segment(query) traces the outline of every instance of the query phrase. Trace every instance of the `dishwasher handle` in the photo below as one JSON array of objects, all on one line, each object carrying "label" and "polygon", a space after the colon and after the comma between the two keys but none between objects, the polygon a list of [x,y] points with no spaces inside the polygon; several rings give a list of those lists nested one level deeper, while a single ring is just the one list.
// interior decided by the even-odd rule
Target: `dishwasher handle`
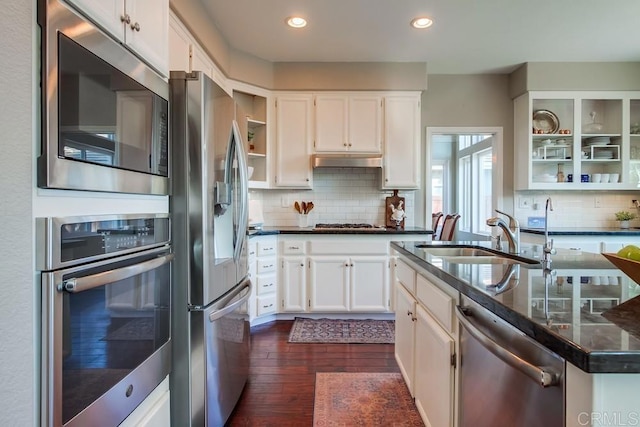
[{"label": "dishwasher handle", "polygon": [[463,307],[457,306],[456,316],[462,325],[469,333],[474,338],[484,346],[488,350],[504,362],[523,373],[530,378],[543,387],[547,387],[555,385],[559,382],[560,376],[558,373],[545,367],[540,367],[532,364],[504,348],[497,343],[478,329],[469,318],[465,312],[467,310]]}]

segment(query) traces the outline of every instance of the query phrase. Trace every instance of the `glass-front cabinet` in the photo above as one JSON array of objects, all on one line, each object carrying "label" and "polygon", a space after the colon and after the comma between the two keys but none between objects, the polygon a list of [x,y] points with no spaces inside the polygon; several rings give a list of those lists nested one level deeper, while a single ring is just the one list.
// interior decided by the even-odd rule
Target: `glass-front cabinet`
[{"label": "glass-front cabinet", "polygon": [[536,189],[636,189],[640,184],[640,92],[529,92],[514,99],[515,131],[515,158],[518,163],[515,173],[515,185],[517,190]]}]

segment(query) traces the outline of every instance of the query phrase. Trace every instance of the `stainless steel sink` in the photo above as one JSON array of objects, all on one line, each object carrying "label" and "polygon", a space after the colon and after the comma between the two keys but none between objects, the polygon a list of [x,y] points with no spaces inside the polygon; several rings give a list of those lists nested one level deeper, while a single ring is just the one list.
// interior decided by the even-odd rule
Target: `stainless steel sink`
[{"label": "stainless steel sink", "polygon": [[465,247],[429,247],[425,245],[417,245],[417,247],[423,248],[424,251],[434,256],[443,257],[480,257],[478,256],[487,257],[501,257],[498,254],[488,251],[482,249]]},{"label": "stainless steel sink", "polygon": [[529,261],[525,259],[519,259],[482,249],[470,247],[436,247],[424,244],[415,246],[420,248],[426,253],[432,256],[438,257],[447,262],[453,264],[532,264],[539,262],[535,260]]}]

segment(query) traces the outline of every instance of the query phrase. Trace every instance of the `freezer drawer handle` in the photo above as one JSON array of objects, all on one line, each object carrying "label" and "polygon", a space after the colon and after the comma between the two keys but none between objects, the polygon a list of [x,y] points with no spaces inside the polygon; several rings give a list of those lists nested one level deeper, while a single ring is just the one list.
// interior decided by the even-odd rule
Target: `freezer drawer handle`
[{"label": "freezer drawer handle", "polygon": [[155,269],[169,262],[175,257],[173,253],[165,255],[137,264],[83,277],[69,279],[63,282],[62,286],[63,290],[72,293],[76,293],[102,286],[109,283],[127,279]]},{"label": "freezer drawer handle", "polygon": [[243,286],[238,292],[238,294],[245,291],[245,295],[237,301],[233,302],[232,304],[214,312],[209,315],[209,321],[213,322],[221,318],[234,311],[248,300],[251,294],[251,282],[248,278],[243,282]]},{"label": "freezer drawer handle", "polygon": [[545,367],[539,367],[532,364],[502,347],[489,337],[484,334],[476,327],[465,313],[466,309],[457,305],[456,316],[462,325],[470,334],[474,338],[478,341],[488,350],[507,364],[523,373],[543,387],[549,387],[557,384],[560,378],[559,374]]}]

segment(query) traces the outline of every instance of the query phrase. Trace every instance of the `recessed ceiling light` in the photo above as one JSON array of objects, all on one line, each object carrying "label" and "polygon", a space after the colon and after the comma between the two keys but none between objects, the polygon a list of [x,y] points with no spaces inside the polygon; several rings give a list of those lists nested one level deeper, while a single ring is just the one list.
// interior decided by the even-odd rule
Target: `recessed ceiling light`
[{"label": "recessed ceiling light", "polygon": [[293,16],[286,19],[286,23],[290,26],[294,28],[301,28],[306,26],[307,25],[307,21],[303,18],[298,16]]},{"label": "recessed ceiling light", "polygon": [[425,17],[420,17],[413,19],[411,22],[411,26],[418,29],[422,29],[430,27],[433,23],[433,22],[434,21],[429,18]]}]

